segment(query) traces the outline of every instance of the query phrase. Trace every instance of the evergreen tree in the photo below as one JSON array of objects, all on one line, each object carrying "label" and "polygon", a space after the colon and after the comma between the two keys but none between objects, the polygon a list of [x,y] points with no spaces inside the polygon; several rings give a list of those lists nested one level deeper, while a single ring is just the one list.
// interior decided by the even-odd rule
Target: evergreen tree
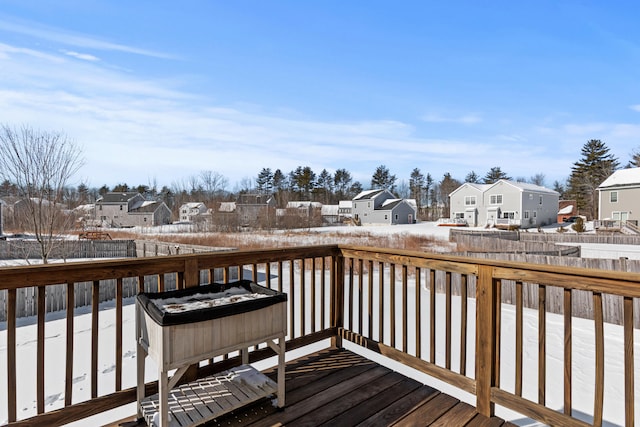
[{"label": "evergreen tree", "polygon": [[308,200],[310,199],[310,195],[316,184],[316,175],[309,166],[301,167],[303,166],[298,166],[295,171],[291,172],[291,180],[294,187],[294,191],[297,191],[301,196]]},{"label": "evergreen tree", "polygon": [[371,189],[385,189],[394,192],[395,188],[396,176],[391,174],[388,168],[383,165],[379,165],[376,169],[372,177],[371,182]]},{"label": "evergreen tree", "polygon": [[[426,173],[424,189],[425,199],[425,207],[429,208],[433,202],[434,198],[432,192],[433,194],[434,181],[430,173]],[[431,219],[431,215],[427,211],[427,219]]]},{"label": "evergreen tree", "polygon": [[477,175],[475,171],[471,171],[471,172],[467,174],[465,178],[465,182],[470,183],[474,183],[478,184],[481,183],[480,177]]},{"label": "evergreen tree", "polygon": [[352,183],[352,178],[350,173],[345,169],[338,169],[334,174],[334,187],[336,195],[339,200],[343,200],[349,198],[350,190]]},{"label": "evergreen tree", "polygon": [[640,151],[636,150],[634,150],[631,154],[631,159],[627,165],[626,167],[629,168],[633,168],[640,167]]},{"label": "evergreen tree", "polygon": [[497,167],[492,167],[489,172],[488,171],[484,178],[484,183],[487,184],[492,184],[496,182],[501,179],[507,180],[511,180],[511,178],[504,172],[503,172],[499,166],[495,166]]},{"label": "evergreen tree", "polygon": [[440,192],[441,200],[444,206],[443,217],[448,218],[450,214],[450,202],[449,195],[461,185],[460,181],[457,180],[451,177],[450,173],[445,173],[441,182],[440,183]]},{"label": "evergreen tree", "polygon": [[425,185],[425,177],[421,172],[419,168],[414,168],[411,174],[409,184],[410,193],[410,197],[416,200],[418,210],[421,208],[423,200],[424,189]]},{"label": "evergreen tree", "polygon": [[319,195],[319,199],[322,203],[326,204],[330,203],[333,193],[333,178],[331,174],[324,168],[318,176],[317,183],[317,190]]},{"label": "evergreen tree", "polygon": [[597,202],[596,191],[597,187],[619,167],[619,163],[616,157],[610,152],[608,147],[601,140],[593,139],[585,143],[581,150],[582,158],[574,163],[571,174],[569,178],[568,189],[570,196],[576,200],[577,205],[579,212],[587,215],[590,219],[597,218]]},{"label": "evergreen tree", "polygon": [[273,189],[273,182],[274,174],[270,168],[263,168],[259,174],[256,180],[257,189],[261,193],[271,193]]},{"label": "evergreen tree", "polygon": [[566,191],[566,185],[563,183],[557,180],[555,180],[553,184],[553,190],[559,193],[560,197],[560,199],[565,199]]}]

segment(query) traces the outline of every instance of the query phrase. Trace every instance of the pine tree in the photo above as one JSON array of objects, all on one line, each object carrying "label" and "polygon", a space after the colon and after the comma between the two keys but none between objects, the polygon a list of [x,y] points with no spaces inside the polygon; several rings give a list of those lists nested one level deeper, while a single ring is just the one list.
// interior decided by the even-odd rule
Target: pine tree
[{"label": "pine tree", "polygon": [[416,200],[418,210],[420,210],[423,203],[423,197],[425,182],[425,177],[421,172],[419,168],[415,168],[411,173],[409,184],[410,193],[410,197]]},{"label": "pine tree", "polygon": [[504,172],[503,172],[499,166],[495,166],[497,167],[492,167],[489,172],[488,171],[484,178],[484,183],[487,184],[492,184],[496,182],[501,179],[508,180],[512,179]]},{"label": "pine tree", "polygon": [[396,176],[391,174],[388,168],[383,165],[379,165],[376,169],[372,177],[371,182],[371,189],[385,189],[394,192],[395,188]]},{"label": "pine tree", "polygon": [[593,139],[584,144],[581,151],[582,158],[574,163],[571,174],[569,178],[568,189],[570,196],[576,200],[578,211],[587,215],[590,219],[597,218],[597,202],[596,191],[597,187],[619,167],[619,163],[616,157],[612,154],[607,146],[601,140]]},{"label": "pine tree", "polygon": [[470,183],[481,183],[480,177],[477,175],[475,171],[471,171],[470,173],[466,175],[465,180],[465,182]]}]

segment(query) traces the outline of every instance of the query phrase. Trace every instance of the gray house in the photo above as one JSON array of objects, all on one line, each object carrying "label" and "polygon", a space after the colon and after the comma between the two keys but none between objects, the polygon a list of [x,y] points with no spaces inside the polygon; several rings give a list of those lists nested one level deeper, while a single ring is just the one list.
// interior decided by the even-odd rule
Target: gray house
[{"label": "gray house", "polygon": [[352,211],[353,219],[361,224],[411,224],[415,222],[417,212],[415,207],[412,203],[405,199],[397,199],[392,193],[387,190],[381,189],[362,191],[352,200]]},{"label": "gray house", "polygon": [[101,224],[114,227],[153,226],[167,224],[171,223],[171,212],[164,202],[150,201],[145,200],[141,194],[136,192],[114,192],[106,194],[97,200],[95,210],[96,220]]},{"label": "gray house", "polygon": [[553,190],[532,184],[504,180],[500,180],[493,184],[482,184],[464,183],[450,194],[451,219],[464,219],[469,226],[487,226],[528,228],[552,224],[556,222],[559,203],[559,193]]},{"label": "gray house", "polygon": [[599,201],[598,220],[628,221],[637,224],[640,217],[640,168],[630,168],[616,171],[598,187],[599,193]]}]

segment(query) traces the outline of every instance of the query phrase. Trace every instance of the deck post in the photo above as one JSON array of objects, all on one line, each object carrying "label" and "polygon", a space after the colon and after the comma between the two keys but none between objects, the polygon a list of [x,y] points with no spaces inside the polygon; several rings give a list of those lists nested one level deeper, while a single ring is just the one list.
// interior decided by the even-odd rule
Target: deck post
[{"label": "deck post", "polygon": [[331,321],[331,326],[336,329],[337,334],[331,338],[331,346],[337,348],[342,348],[342,341],[341,330],[344,326],[344,256],[340,253],[333,256],[333,273],[331,276],[331,288],[332,294],[330,311]]},{"label": "deck post", "polygon": [[496,371],[496,350],[495,346],[497,333],[496,311],[498,306],[495,301],[496,295],[497,280],[492,279],[492,266],[479,265],[478,276],[476,290],[476,374],[476,405],[478,413],[488,417],[494,415],[495,404],[491,400],[491,388],[495,385]]}]

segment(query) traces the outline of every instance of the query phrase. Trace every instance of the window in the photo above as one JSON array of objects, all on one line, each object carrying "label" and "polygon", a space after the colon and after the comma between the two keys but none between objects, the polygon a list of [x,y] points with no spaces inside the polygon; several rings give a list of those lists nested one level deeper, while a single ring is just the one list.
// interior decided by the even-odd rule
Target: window
[{"label": "window", "polygon": [[543,197],[541,194],[539,197],[539,205],[543,205]]},{"label": "window", "polygon": [[523,216],[524,219],[529,219],[529,216],[530,212],[528,211],[524,211]]},{"label": "window", "polygon": [[529,196],[529,200],[533,200],[533,194],[530,193]]},{"label": "window", "polygon": [[467,206],[472,205],[476,205],[476,196],[465,196],[465,205]]},{"label": "window", "polygon": [[399,217],[398,214],[395,214],[395,220],[398,220]]},{"label": "window", "polygon": [[490,198],[490,204],[494,205],[497,204],[502,204],[502,195],[500,194],[496,194],[498,195],[491,195]]},{"label": "window", "polygon": [[533,218],[536,218],[537,216],[537,211],[533,211]]},{"label": "window", "polygon": [[388,216],[386,213],[384,216],[385,221],[386,220],[388,220]]},{"label": "window", "polygon": [[464,219],[464,213],[462,212],[456,212],[455,214],[455,218],[458,219]]},{"label": "window", "polygon": [[122,212],[123,208],[124,205],[120,205],[120,209]]},{"label": "window", "polygon": [[618,192],[616,191],[612,191],[610,194],[610,202],[613,203],[617,203],[618,201]]},{"label": "window", "polygon": [[503,212],[503,219],[514,219],[515,215],[514,212],[505,212],[507,211]]}]

